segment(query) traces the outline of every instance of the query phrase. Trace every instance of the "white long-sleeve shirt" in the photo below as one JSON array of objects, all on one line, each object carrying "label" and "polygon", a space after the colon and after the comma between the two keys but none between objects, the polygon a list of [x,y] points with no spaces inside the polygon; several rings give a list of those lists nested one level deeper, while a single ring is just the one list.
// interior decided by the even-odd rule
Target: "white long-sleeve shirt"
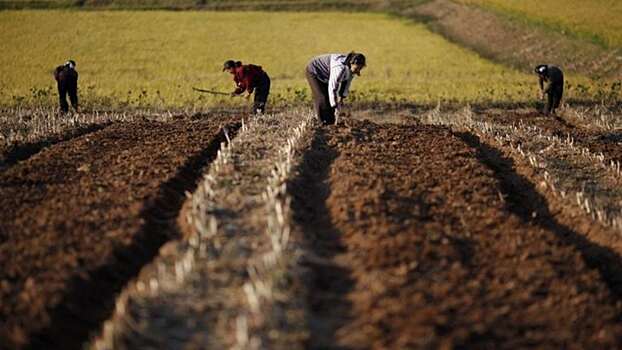
[{"label": "white long-sleeve shirt", "polygon": [[307,68],[309,72],[315,76],[321,81],[328,84],[328,94],[331,107],[337,107],[338,96],[345,97],[348,95],[350,86],[354,76],[349,68],[346,64],[346,59],[347,55],[339,54],[327,54],[313,58]]}]

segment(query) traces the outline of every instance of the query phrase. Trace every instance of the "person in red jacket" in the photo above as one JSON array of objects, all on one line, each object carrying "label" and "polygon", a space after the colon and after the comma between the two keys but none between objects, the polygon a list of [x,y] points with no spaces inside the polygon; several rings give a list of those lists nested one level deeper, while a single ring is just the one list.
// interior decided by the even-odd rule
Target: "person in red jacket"
[{"label": "person in red jacket", "polygon": [[270,79],[267,73],[263,70],[261,66],[250,64],[243,65],[241,61],[227,60],[224,64],[223,71],[227,71],[232,74],[237,88],[230,94],[233,96],[239,95],[247,91],[248,93],[248,98],[254,91],[255,94],[252,114],[261,114],[265,113],[265,110],[270,88]]}]

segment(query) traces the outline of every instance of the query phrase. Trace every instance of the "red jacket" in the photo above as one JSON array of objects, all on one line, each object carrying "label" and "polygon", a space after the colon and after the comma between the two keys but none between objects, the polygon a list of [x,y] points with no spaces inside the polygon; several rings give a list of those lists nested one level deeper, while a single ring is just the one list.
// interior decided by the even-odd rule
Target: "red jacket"
[{"label": "red jacket", "polygon": [[253,64],[248,64],[235,68],[234,80],[237,87],[235,91],[236,94],[241,94],[246,90],[249,94],[253,92],[254,88],[258,86],[261,80],[266,73],[263,71],[261,66],[251,65]]}]

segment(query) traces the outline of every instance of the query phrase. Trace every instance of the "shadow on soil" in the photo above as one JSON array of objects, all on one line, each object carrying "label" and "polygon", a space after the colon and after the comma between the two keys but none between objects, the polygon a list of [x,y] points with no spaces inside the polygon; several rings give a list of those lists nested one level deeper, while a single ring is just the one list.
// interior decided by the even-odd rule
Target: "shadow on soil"
[{"label": "shadow on soil", "polygon": [[330,186],[327,182],[329,178],[331,165],[338,156],[338,152],[327,143],[327,129],[317,128],[311,148],[305,152],[302,163],[297,170],[299,175],[288,184],[293,198],[294,220],[303,230],[305,245],[310,253],[302,262],[309,270],[305,283],[308,291],[307,300],[310,307],[310,316],[307,321],[310,331],[310,336],[306,345],[307,349],[346,349],[336,346],[336,332],[347,322],[352,304],[346,300],[346,294],[353,289],[353,282],[349,270],[339,266],[332,259],[345,250],[340,233],[332,223],[327,201],[330,195]]},{"label": "shadow on soil", "polygon": [[[618,300],[622,299],[622,256],[607,247],[592,243],[582,235],[557,221],[549,210],[546,198],[542,196],[528,179],[516,173],[514,169],[514,161],[506,157],[498,150],[488,145],[481,143],[478,137],[469,133],[457,133],[457,135],[470,146],[476,149],[478,159],[492,170],[500,181],[503,193],[506,197],[506,202],[509,210],[519,216],[522,220],[539,226],[554,233],[566,243],[574,247],[580,252],[585,262],[590,268],[597,269],[613,295]],[[533,218],[532,214],[536,212],[536,218]]]},{"label": "shadow on soil", "polygon": [[569,129],[576,129],[576,127],[568,122],[563,118],[557,115],[554,116],[555,120],[556,120],[566,128]]},{"label": "shadow on soil", "polygon": [[106,124],[91,125],[72,130],[60,136],[50,138],[37,142],[14,145],[8,148],[8,150],[0,154],[0,171],[19,162],[27,159],[38,153],[44,148],[81,136],[101,130],[112,124],[110,123],[104,123]]},{"label": "shadow on soil", "polygon": [[[29,349],[81,349],[91,336],[99,332],[101,324],[112,315],[116,297],[127,283],[138,275],[142,267],[150,262],[158,253],[160,247],[169,240],[177,237],[179,230],[176,223],[176,219],[185,200],[185,191],[193,192],[204,167],[215,158],[221,143],[226,141],[222,128],[217,136],[199,153],[189,158],[186,162],[169,181],[161,185],[155,198],[146,203],[141,215],[144,223],[130,245],[119,248],[110,259],[99,268],[93,271],[89,271],[87,279],[75,278],[68,285],[66,294],[51,313],[50,327],[33,335]],[[233,137],[240,125],[228,125],[229,136]]]}]

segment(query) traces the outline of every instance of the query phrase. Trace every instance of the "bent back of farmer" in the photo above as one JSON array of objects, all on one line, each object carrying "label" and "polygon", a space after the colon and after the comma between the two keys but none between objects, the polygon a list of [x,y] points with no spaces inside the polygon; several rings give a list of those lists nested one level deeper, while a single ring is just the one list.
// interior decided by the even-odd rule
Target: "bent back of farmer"
[{"label": "bent back of farmer", "polygon": [[253,114],[264,114],[269,93],[271,81],[267,73],[263,70],[261,66],[250,64],[243,65],[240,61],[229,60],[224,63],[223,71],[225,70],[232,74],[236,87],[232,95],[239,95],[247,91],[248,93],[248,98],[255,91],[255,95],[252,110]]},{"label": "bent back of farmer", "polygon": [[65,64],[57,67],[54,72],[54,77],[57,83],[57,87],[59,96],[60,111],[64,113],[68,112],[69,106],[66,99],[68,94],[72,106],[77,113],[78,109],[78,101],[77,92],[78,74],[75,69],[76,63],[72,60],[68,60]]},{"label": "bent back of farmer", "polygon": [[319,120],[324,124],[335,124],[338,115],[344,99],[348,96],[351,83],[355,75],[360,75],[361,70],[366,66],[366,60],[364,54],[352,52],[348,54],[327,54],[314,57],[308,64],[305,71],[305,74],[313,95],[315,111]]},{"label": "bent back of farmer", "polygon": [[535,70],[539,77],[539,84],[542,94],[546,95],[547,99],[547,103],[543,112],[547,115],[551,113],[555,114],[555,110],[559,107],[562,99],[564,86],[564,76],[562,71],[559,67],[552,65],[538,65]]}]

